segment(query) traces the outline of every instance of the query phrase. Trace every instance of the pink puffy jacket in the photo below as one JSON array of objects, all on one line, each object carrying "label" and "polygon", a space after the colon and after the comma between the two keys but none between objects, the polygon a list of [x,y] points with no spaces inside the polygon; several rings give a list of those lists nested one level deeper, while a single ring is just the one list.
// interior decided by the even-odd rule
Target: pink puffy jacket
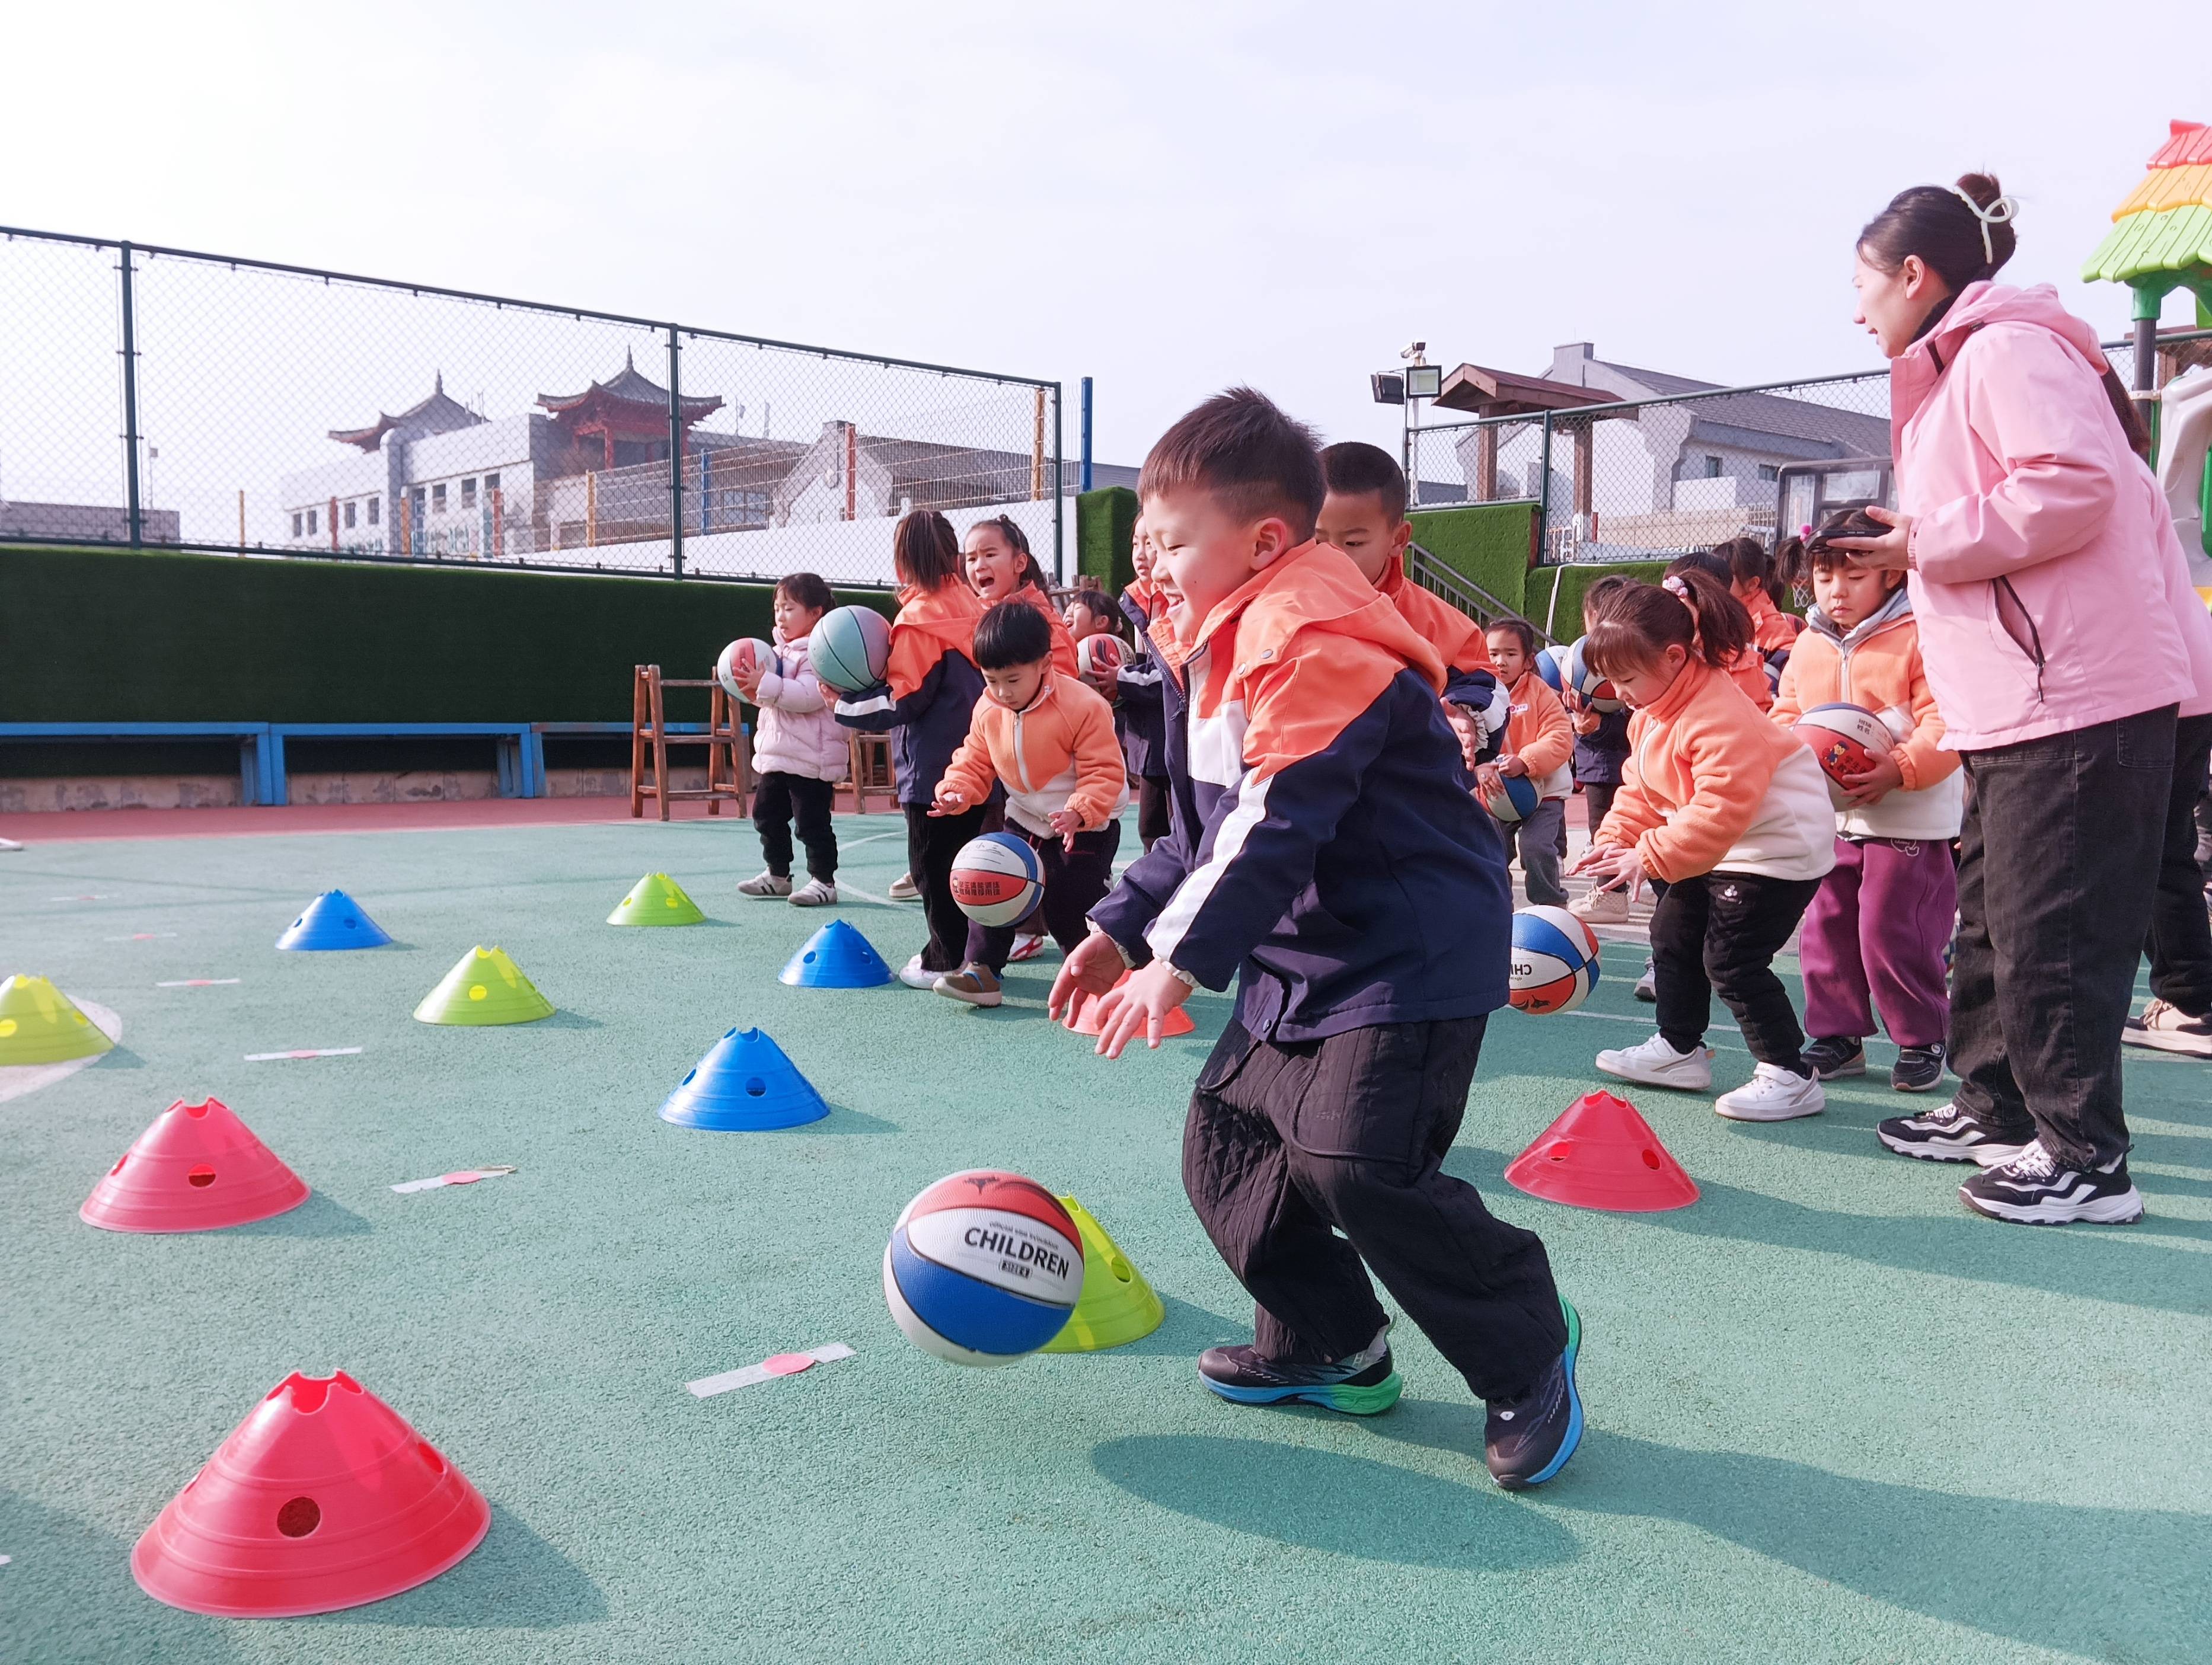
[{"label": "pink puffy jacket", "polygon": [[758,773],[776,772],[814,780],[842,781],[848,772],[849,743],[811,667],[806,636],[788,642],[776,631],[776,661],[763,672],[757,691],[757,720],[753,749],[753,766]]},{"label": "pink puffy jacket", "polygon": [[2101,723],[2192,698],[2194,680],[2164,579],[2161,540],[2173,540],[2141,486],[2149,471],[2129,447],[2100,380],[2106,362],[2089,326],[2065,312],[2051,285],[2019,289],[1982,283],[1968,285],[1936,328],[1892,363],[1892,414],[1899,508],[1912,518],[1911,590],[1929,679],[1954,750],[1984,750]]}]

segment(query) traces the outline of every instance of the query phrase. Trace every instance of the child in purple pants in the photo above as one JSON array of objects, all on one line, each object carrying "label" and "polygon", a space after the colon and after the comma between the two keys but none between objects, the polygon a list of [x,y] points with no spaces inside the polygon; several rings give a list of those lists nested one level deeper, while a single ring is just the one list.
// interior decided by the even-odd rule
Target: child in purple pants
[{"label": "child in purple pants", "polygon": [[1958,894],[1951,844],[1961,827],[1964,782],[1957,755],[1942,748],[1943,731],[1921,659],[1917,626],[1901,573],[1861,569],[1816,534],[1799,559],[1816,599],[1784,672],[1772,717],[1787,728],[1818,705],[1849,702],[1878,715],[1894,741],[1861,773],[1831,777],[1838,807],[1835,864],[1804,915],[1799,946],[1806,995],[1804,1060],[1823,1080],[1865,1073],[1863,1038],[1876,1032],[1876,1014],[1900,1051],[1890,1082],[1899,1091],[1930,1091],[1943,1079],[1948,1010],[1944,951],[1954,928]]}]

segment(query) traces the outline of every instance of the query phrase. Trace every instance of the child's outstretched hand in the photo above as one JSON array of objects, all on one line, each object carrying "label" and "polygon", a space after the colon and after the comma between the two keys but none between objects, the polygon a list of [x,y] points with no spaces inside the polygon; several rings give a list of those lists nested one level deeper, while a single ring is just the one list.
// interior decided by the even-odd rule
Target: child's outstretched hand
[{"label": "child's outstretched hand", "polygon": [[1866,773],[1842,777],[1838,784],[1854,804],[1866,805],[1876,804],[1889,793],[1903,787],[1902,769],[1893,753],[1877,757]]},{"label": "child's outstretched hand", "polygon": [[1503,794],[1504,790],[1502,774],[1494,763],[1484,763],[1474,765],[1475,794],[1485,805]]},{"label": "child's outstretched hand", "polygon": [[1591,873],[1598,890],[1621,890],[1632,893],[1644,877],[1641,858],[1634,847],[1607,844],[1589,846],[1570,870],[1574,874]]},{"label": "child's outstretched hand", "polygon": [[1185,1003],[1191,991],[1163,958],[1158,958],[1131,974],[1127,981],[1099,998],[1100,1034],[1095,1050],[1097,1055],[1115,1060],[1133,1040],[1143,1034],[1151,1048],[1158,1048],[1165,1018]]},{"label": "child's outstretched hand", "polygon": [[1099,997],[1113,988],[1127,969],[1118,949],[1103,933],[1096,929],[1066,957],[1048,994],[1048,1018],[1058,1022],[1065,1012],[1071,1012],[1079,993]]},{"label": "child's outstretched hand", "polygon": [[931,817],[958,816],[965,811],[967,805],[964,794],[939,788],[926,814]]},{"label": "child's outstretched hand", "polygon": [[1053,812],[1048,817],[1048,823],[1054,832],[1061,836],[1065,850],[1070,853],[1073,852],[1076,836],[1083,830],[1081,817],[1073,811],[1065,809]]}]

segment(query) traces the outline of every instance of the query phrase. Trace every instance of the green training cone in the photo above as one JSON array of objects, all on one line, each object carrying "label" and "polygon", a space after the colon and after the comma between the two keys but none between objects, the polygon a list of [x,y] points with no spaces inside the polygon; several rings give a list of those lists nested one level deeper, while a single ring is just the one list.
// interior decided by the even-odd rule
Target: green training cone
[{"label": "green training cone", "polygon": [[1164,1322],[1164,1310],[1159,1297],[1099,1223],[1074,1197],[1062,1194],[1059,1200],[1078,1227],[1085,1253],[1085,1276],[1078,1303],[1065,1327],[1042,1350],[1047,1352],[1080,1352],[1108,1349],[1130,1343],[1152,1333]]},{"label": "green training cone", "polygon": [[45,976],[15,974],[0,983],[0,1066],[50,1064],[97,1055],[112,1048],[114,1042]]},{"label": "green training cone", "polygon": [[551,1016],[556,1010],[501,948],[477,946],[471,949],[414,1010],[415,1019],[434,1024],[483,1026],[532,1022]]},{"label": "green training cone", "polygon": [[651,872],[642,877],[607,918],[606,923],[617,926],[684,926],[703,922],[705,916],[683,888],[664,872]]}]

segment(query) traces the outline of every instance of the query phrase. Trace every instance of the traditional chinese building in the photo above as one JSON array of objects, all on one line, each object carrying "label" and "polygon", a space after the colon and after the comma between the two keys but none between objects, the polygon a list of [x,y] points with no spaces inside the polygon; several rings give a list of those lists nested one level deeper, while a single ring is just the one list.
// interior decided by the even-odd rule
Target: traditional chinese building
[{"label": "traditional chinese building", "polygon": [[[585,460],[563,472],[574,473],[668,459],[671,416],[669,391],[637,371],[632,356],[627,355],[623,371],[605,383],[592,381],[583,392],[569,395],[538,394],[536,403],[547,412],[571,452]],[[682,398],[678,419],[688,441],[690,428],[723,405],[720,397]]]}]

